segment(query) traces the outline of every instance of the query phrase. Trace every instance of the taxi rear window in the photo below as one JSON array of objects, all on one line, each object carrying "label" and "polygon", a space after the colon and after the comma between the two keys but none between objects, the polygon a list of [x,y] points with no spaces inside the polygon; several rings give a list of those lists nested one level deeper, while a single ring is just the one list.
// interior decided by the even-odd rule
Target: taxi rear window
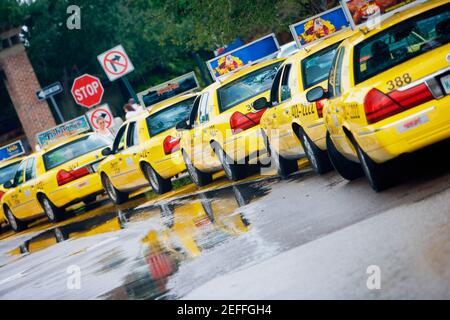
[{"label": "taxi rear window", "polygon": [[436,48],[444,45],[448,43],[450,38],[450,3],[419,15],[404,21],[388,29],[373,36],[362,42],[355,47],[354,54],[355,77],[356,83],[360,83],[389,69],[404,62]]},{"label": "taxi rear window", "polygon": [[191,111],[192,106],[195,100],[195,97],[192,97],[165,108],[151,115],[146,119],[150,137],[152,137],[172,128],[173,128],[180,122],[188,119]]},{"label": "taxi rear window", "polygon": [[338,42],[302,60],[302,76],[304,87],[304,91],[328,79],[329,74],[337,49],[341,42]]},{"label": "taxi rear window", "polygon": [[105,147],[109,145],[109,141],[101,136],[93,134],[95,135],[89,135],[79,139],[70,142],[63,145],[44,154],[43,157],[44,164],[47,171],[52,169],[72,160],[91,152]]},{"label": "taxi rear window", "polygon": [[249,73],[225,85],[217,90],[220,111],[223,112],[233,107],[262,93],[271,89],[275,77],[281,62],[277,62]]},{"label": "taxi rear window", "polygon": [[18,167],[20,163],[20,161],[18,161],[18,162],[10,164],[10,165],[0,168],[0,185],[2,185],[11,180],[12,180]]}]

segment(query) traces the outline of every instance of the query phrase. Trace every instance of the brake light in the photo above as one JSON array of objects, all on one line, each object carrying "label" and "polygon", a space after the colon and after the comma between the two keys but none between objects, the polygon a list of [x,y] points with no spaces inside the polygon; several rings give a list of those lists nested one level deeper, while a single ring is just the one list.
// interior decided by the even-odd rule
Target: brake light
[{"label": "brake light", "polygon": [[262,116],[266,110],[267,109],[265,109],[256,112],[244,114],[240,112],[234,112],[230,119],[230,124],[233,135],[256,126],[259,124]]},{"label": "brake light", "polygon": [[163,144],[163,146],[165,154],[168,155],[180,149],[180,138],[169,136],[168,136],[164,139]]},{"label": "brake light", "polygon": [[377,89],[371,89],[366,96],[364,102],[365,111],[368,123],[371,124],[382,120],[399,113],[417,106],[433,99],[433,95],[425,83],[421,84],[406,90],[396,90],[386,95]]},{"label": "brake light", "polygon": [[6,192],[0,191],[0,202],[3,197],[5,193]]},{"label": "brake light", "polygon": [[60,170],[57,174],[57,181],[59,186],[61,186],[85,176],[89,175],[90,173],[89,169],[87,167],[83,167],[69,172],[65,170]]},{"label": "brake light", "polygon": [[324,99],[316,101],[316,107],[318,115],[319,118],[323,118],[323,109],[327,100],[328,99]]}]

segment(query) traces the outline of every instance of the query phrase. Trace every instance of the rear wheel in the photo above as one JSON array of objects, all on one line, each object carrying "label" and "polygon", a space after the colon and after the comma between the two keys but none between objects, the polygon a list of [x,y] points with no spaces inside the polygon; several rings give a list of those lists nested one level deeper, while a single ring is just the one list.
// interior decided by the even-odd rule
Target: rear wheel
[{"label": "rear wheel", "polygon": [[121,204],[125,202],[129,199],[129,195],[127,193],[119,191],[119,190],[114,187],[110,180],[106,175],[107,174],[102,174],[102,183],[105,190],[108,196],[113,203],[117,205]]},{"label": "rear wheel", "polygon": [[205,186],[209,184],[213,181],[211,173],[206,173],[199,170],[193,165],[192,161],[184,150],[183,149],[183,154],[184,162],[185,162],[188,173],[191,179],[197,186],[201,187]]},{"label": "rear wheel", "polygon": [[143,170],[145,174],[145,176],[149,182],[153,190],[156,194],[162,194],[172,190],[172,186],[171,179],[165,179],[160,176],[148,163],[144,163],[143,166]]},{"label": "rear wheel", "polygon": [[390,186],[389,183],[392,181],[389,176],[389,169],[387,164],[379,164],[375,162],[357,145],[356,145],[358,156],[360,160],[363,171],[369,181],[369,183],[374,191],[379,192],[384,190]]},{"label": "rear wheel", "polygon": [[311,166],[316,173],[321,175],[326,173],[332,170],[333,168],[332,164],[328,155],[326,151],[321,150],[309,137],[301,127],[298,131],[301,142]]},{"label": "rear wheel", "polygon": [[327,132],[326,142],[327,146],[328,154],[330,158],[331,162],[338,173],[344,178],[348,180],[354,180],[360,177],[364,174],[360,164],[349,160],[342,155],[336,148],[333,143],[329,134]]},{"label": "rear wheel", "polygon": [[10,207],[5,206],[4,209],[5,214],[8,221],[13,231],[18,232],[23,230],[27,228],[27,224],[24,222],[16,218],[12,212],[9,208]]},{"label": "rear wheel", "polygon": [[298,164],[297,160],[295,160],[287,159],[277,153],[271,146],[267,141],[267,148],[270,154],[270,156],[272,160],[275,164],[279,175],[284,178],[288,177],[291,174],[297,171],[298,171]]},{"label": "rear wheel", "polygon": [[241,164],[236,164],[225,152],[221,147],[216,144],[214,148],[215,152],[217,155],[222,165],[224,171],[229,180],[237,181],[240,180],[244,178],[246,173],[246,166]]},{"label": "rear wheel", "polygon": [[39,202],[40,202],[45,214],[50,222],[56,222],[61,220],[64,212],[64,210],[55,206],[45,195],[41,195],[40,197],[39,195]]}]

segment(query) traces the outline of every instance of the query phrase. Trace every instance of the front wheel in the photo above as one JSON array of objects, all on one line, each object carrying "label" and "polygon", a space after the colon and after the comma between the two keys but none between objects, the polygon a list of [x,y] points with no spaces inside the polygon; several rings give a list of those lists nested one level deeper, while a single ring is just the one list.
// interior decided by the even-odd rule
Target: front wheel
[{"label": "front wheel", "polygon": [[303,129],[299,129],[299,133],[301,142],[311,166],[316,173],[320,175],[324,174],[332,170],[333,168],[332,164],[328,155],[326,151],[321,150],[308,136]]},{"label": "front wheel", "polygon": [[216,145],[215,145],[214,149],[222,165],[224,171],[229,180],[236,181],[238,181],[244,178],[246,173],[245,170],[245,165],[239,164],[234,163],[233,159],[230,158],[220,146]]},{"label": "front wheel", "polygon": [[268,142],[267,144],[267,148],[269,152],[271,158],[274,162],[277,169],[277,173],[283,178],[287,177],[298,170],[298,161],[296,160],[287,159],[277,153]]},{"label": "front wheel", "polygon": [[153,190],[156,194],[163,194],[172,190],[172,186],[171,179],[165,179],[160,176],[148,163],[144,163],[143,168],[143,170],[145,174],[145,176],[149,182]]},{"label": "front wheel", "polygon": [[63,215],[64,210],[54,205],[45,195],[41,195],[39,198],[39,202],[40,202],[45,214],[50,222],[57,222],[61,220]]},{"label": "front wheel", "polygon": [[11,227],[15,232],[19,232],[26,229],[27,228],[27,224],[24,222],[16,218],[12,212],[9,208],[6,205],[4,209],[6,217]]},{"label": "front wheel", "polygon": [[327,134],[326,139],[327,148],[328,152],[331,162],[336,170],[341,176],[347,180],[354,180],[360,177],[364,174],[360,164],[349,160],[342,155],[336,148],[333,143],[329,134]]},{"label": "front wheel", "polygon": [[105,191],[110,199],[114,204],[119,205],[125,202],[129,199],[129,195],[127,193],[119,191],[119,190],[114,187],[110,180],[106,175],[107,174],[102,174],[102,183]]},{"label": "front wheel", "polygon": [[197,169],[192,162],[192,161],[184,150],[183,151],[183,156],[186,167],[189,175],[191,179],[197,186],[201,187],[205,186],[209,184],[213,181],[212,174],[210,173],[203,172]]}]

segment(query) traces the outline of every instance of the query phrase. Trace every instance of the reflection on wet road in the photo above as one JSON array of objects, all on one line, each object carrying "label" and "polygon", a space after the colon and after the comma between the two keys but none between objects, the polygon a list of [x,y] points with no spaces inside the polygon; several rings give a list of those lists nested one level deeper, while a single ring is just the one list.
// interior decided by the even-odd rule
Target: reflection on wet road
[{"label": "reflection on wet road", "polygon": [[[306,167],[285,181],[273,176],[253,176],[240,183],[231,183],[220,177],[211,186],[201,189],[188,185],[156,199],[145,192],[122,206],[114,206],[105,200],[86,208],[74,208],[68,219],[54,226],[40,220],[26,232],[15,235],[9,232],[2,234],[0,244],[0,297],[6,299],[131,299],[228,298],[233,299],[290,298],[450,298],[450,173],[447,160],[435,153],[425,153],[413,161],[406,159],[402,169],[409,173],[406,180],[383,193],[374,194],[364,178],[348,183],[334,172],[318,177]],[[370,291],[366,286],[369,265],[378,265],[382,271],[382,290]],[[74,267],[80,271],[81,288],[68,288],[68,280]]]}]

